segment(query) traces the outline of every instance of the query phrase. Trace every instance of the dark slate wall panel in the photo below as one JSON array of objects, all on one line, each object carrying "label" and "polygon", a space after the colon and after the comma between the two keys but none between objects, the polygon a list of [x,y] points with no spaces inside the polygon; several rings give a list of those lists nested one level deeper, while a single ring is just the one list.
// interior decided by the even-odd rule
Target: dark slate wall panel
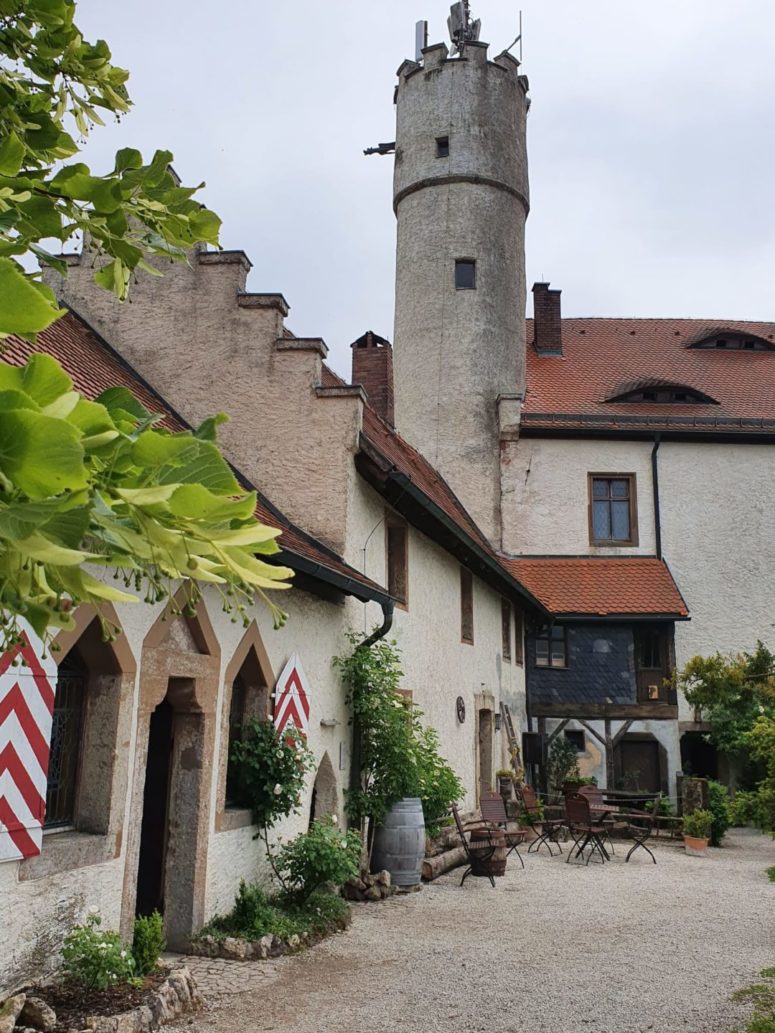
[{"label": "dark slate wall panel", "polygon": [[526,652],[528,689],[532,700],[537,704],[575,703],[598,704],[633,704],[637,702],[634,662],[634,644],[632,628],[626,626],[600,623],[602,624],[567,625],[568,668],[564,669],[535,667],[535,642],[532,636],[528,637]]}]

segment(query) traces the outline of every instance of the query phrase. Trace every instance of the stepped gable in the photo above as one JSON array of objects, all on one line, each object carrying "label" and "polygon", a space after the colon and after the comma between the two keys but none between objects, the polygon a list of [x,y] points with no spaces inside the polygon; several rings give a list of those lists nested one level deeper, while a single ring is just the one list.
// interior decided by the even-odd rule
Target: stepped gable
[{"label": "stepped gable", "polygon": [[[686,319],[563,318],[562,323],[562,354],[539,355],[533,347],[527,348],[526,391],[520,424],[526,433],[542,430],[597,430],[647,433],[662,429],[679,433],[775,434],[775,323]],[[608,401],[637,387],[676,385],[707,396],[707,405],[697,401]],[[697,347],[702,341],[721,340],[721,346]],[[527,320],[527,340],[533,340],[533,320]]]},{"label": "stepped gable", "polygon": [[[47,352],[57,359],[73,380],[75,388],[89,398],[94,398],[111,386],[126,386],[149,411],[163,415],[162,426],[171,431],[191,430],[190,426],[105,340],[74,312],[70,312],[39,334],[34,344],[13,336],[6,339],[3,360],[14,365],[22,365],[33,352]],[[328,571],[336,577],[337,588],[362,600],[386,601],[389,597],[386,590],[350,566],[335,553],[292,523],[268,500],[259,494],[256,515],[263,523],[283,529],[278,540],[282,553],[273,559],[294,568],[327,581],[324,572]],[[254,486],[235,469],[234,474],[246,490],[255,490]]]},{"label": "stepped gable", "polygon": [[526,556],[522,557],[503,557],[502,561],[511,571],[547,608],[557,618],[601,616],[601,618],[645,616],[680,620],[689,618],[689,611],[666,564],[658,558],[637,556],[597,557]]}]

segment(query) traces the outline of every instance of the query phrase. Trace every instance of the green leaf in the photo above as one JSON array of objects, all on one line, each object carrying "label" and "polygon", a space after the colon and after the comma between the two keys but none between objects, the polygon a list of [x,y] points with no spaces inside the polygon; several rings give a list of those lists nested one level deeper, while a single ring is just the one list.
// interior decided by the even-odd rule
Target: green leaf
[{"label": "green leaf", "polygon": [[42,499],[66,490],[76,490],[87,486],[88,478],[79,432],[65,421],[28,410],[0,411],[0,471],[32,499]]},{"label": "green leaf", "polygon": [[138,169],[142,167],[143,163],[141,152],[133,148],[124,148],[117,151],[114,169],[117,174],[128,169]]},{"label": "green leaf", "polygon": [[186,484],[177,488],[170,500],[169,509],[174,516],[187,519],[197,517],[212,523],[229,523],[248,519],[254,514],[256,506],[256,492],[250,492],[240,499],[225,498],[213,494],[201,484]]},{"label": "green leaf", "polygon": [[221,412],[204,420],[194,431],[194,436],[202,440],[216,441],[218,427],[229,420],[229,416]]},{"label": "green leaf", "polygon": [[18,264],[9,258],[0,258],[0,334],[33,333],[40,332],[64,314],[66,310],[58,308],[51,299],[51,293],[40,284],[36,283],[29,275],[25,275]]},{"label": "green leaf", "polygon": [[236,495],[240,493],[240,486],[217,447],[211,443],[192,439],[197,445],[196,454],[186,462],[171,468],[159,476],[160,483],[200,484],[217,494]]},{"label": "green leaf", "polygon": [[61,501],[57,499],[51,499],[36,503],[27,501],[13,503],[6,506],[0,506],[0,537],[11,540],[26,538],[37,529],[57,515],[61,508]]},{"label": "green leaf", "polygon": [[133,461],[141,468],[157,468],[196,453],[192,451],[193,439],[189,433],[174,435],[150,429],[140,434],[133,447],[132,454]]},{"label": "green leaf", "polygon": [[8,134],[0,143],[0,173],[11,176],[16,176],[22,167],[25,151],[25,147],[23,142],[12,129]]},{"label": "green leaf", "polygon": [[40,405],[45,407],[72,390],[73,382],[57,361],[49,354],[42,352],[36,352],[29,359],[26,365],[20,368],[22,388]]},{"label": "green leaf", "polygon": [[116,419],[119,414],[127,414],[141,421],[146,420],[152,416],[135,397],[130,390],[125,387],[112,387],[101,393],[95,400],[106,408],[112,419]]}]

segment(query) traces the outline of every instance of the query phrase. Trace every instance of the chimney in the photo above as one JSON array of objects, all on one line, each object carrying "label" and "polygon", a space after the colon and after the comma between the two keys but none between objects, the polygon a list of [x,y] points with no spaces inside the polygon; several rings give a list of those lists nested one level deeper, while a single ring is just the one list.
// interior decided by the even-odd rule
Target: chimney
[{"label": "chimney", "polygon": [[561,289],[550,290],[548,282],[538,282],[533,285],[532,289],[534,300],[534,337],[533,342],[536,352],[542,356],[562,355]]},{"label": "chimney", "polygon": [[370,404],[380,417],[393,427],[394,419],[393,358],[391,343],[371,331],[367,331],[352,344],[352,383],[362,385],[366,392]]}]

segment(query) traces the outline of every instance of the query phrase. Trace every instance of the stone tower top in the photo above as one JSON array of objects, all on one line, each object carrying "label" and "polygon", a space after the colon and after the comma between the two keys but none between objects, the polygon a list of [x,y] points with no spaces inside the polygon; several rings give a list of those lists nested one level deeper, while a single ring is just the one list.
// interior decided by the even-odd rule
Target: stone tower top
[{"label": "stone tower top", "polygon": [[420,61],[405,61],[398,70],[393,206],[397,219],[396,297],[394,343],[396,427],[442,472],[486,534],[497,544],[500,525],[498,398],[523,392],[525,296],[524,230],[529,205],[526,145],[527,79],[520,74],[519,61],[505,53],[489,61],[487,44],[474,39],[457,43],[459,56],[451,56],[445,43],[423,47]]}]

